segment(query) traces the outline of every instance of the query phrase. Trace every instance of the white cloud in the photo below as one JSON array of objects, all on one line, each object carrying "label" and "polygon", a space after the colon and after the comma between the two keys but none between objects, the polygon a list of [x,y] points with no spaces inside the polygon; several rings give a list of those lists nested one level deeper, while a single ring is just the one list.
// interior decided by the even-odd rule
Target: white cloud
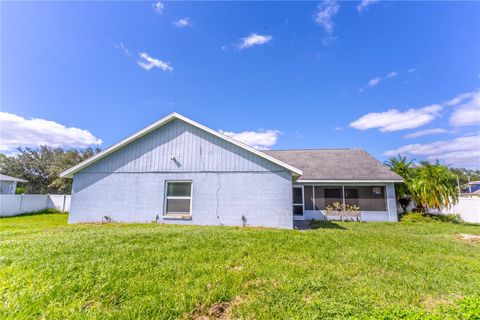
[{"label": "white cloud", "polygon": [[364,89],[367,88],[372,88],[376,86],[382,81],[388,79],[394,78],[394,77],[398,76],[398,73],[396,72],[390,72],[390,73],[383,77],[377,77],[370,80],[364,87],[365,88],[361,88],[357,91],[362,92],[364,92]]},{"label": "white cloud", "polygon": [[280,131],[276,130],[251,131],[246,131],[237,133],[219,130],[219,132],[251,146],[257,149],[261,150],[265,150],[271,147],[277,143],[278,136],[282,134]]},{"label": "white cloud", "polygon": [[338,11],[340,7],[336,0],[324,0],[317,6],[317,11],[314,16],[314,19],[317,24],[323,27],[324,31],[327,33],[333,33],[334,29],[334,24],[332,18]]},{"label": "white cloud", "polygon": [[480,125],[480,89],[479,91],[472,93],[460,95],[448,102],[449,103],[464,103],[457,106],[454,111],[450,116],[449,121],[450,125],[456,127],[476,125]]},{"label": "white cloud", "polygon": [[407,73],[411,73],[416,71],[416,68],[410,68],[412,69],[409,69],[408,68]]},{"label": "white cloud", "polygon": [[435,129],[430,129],[422,130],[405,135],[404,138],[409,139],[416,138],[424,136],[431,135],[447,133],[448,131],[448,130],[440,128],[433,128]]},{"label": "white cloud", "polygon": [[55,122],[42,119],[26,119],[20,116],[10,113],[4,112],[0,112],[0,125],[1,131],[0,148],[0,152],[8,154],[14,153],[17,147],[37,147],[41,145],[47,145],[57,147],[63,146],[68,147],[86,147],[94,145],[100,145],[102,141],[94,136],[89,131],[73,127],[67,127],[61,124]]},{"label": "white cloud", "polygon": [[450,100],[444,103],[444,105],[449,106],[455,106],[465,101],[466,100],[471,98],[475,96],[476,93],[478,94],[478,92],[468,92],[469,93],[465,93],[457,95],[457,96]]},{"label": "white cloud", "polygon": [[361,12],[365,9],[370,5],[375,3],[379,1],[377,0],[362,0],[360,4],[357,6],[357,10],[360,12]]},{"label": "white cloud", "polygon": [[390,150],[384,153],[385,156],[395,156],[399,154],[414,157],[421,157],[429,161],[433,161],[438,160],[444,163],[459,166],[480,168],[480,135],[477,135],[461,137],[451,140],[438,141],[426,144],[409,144],[394,150]]},{"label": "white cloud", "polygon": [[146,53],[139,53],[141,59],[137,61],[137,64],[141,67],[146,70],[149,70],[155,67],[163,70],[164,71],[173,71],[173,67],[167,62],[154,58],[150,56]]},{"label": "white cloud", "polygon": [[164,7],[165,7],[163,3],[160,1],[155,2],[152,6],[155,13],[156,11],[156,13],[161,15],[162,14],[163,14]]},{"label": "white cloud", "polygon": [[437,117],[442,108],[439,104],[434,104],[432,105],[417,109],[412,108],[406,111],[401,111],[396,109],[392,109],[384,112],[374,113],[369,113],[350,123],[350,126],[359,130],[364,130],[376,128],[383,132],[397,131],[407,129],[411,129],[419,127],[429,123]]},{"label": "white cloud", "polygon": [[175,21],[173,21],[173,24],[177,27],[181,28],[193,25],[189,17],[184,17],[186,18],[179,19]]},{"label": "white cloud", "polygon": [[261,35],[256,33],[252,33],[248,36],[240,39],[238,46],[239,49],[243,49],[251,47],[255,45],[260,45],[264,44],[268,42],[272,39],[272,36],[268,35]]},{"label": "white cloud", "polygon": [[381,80],[381,78],[379,77],[372,79],[368,82],[367,86],[372,87],[373,87],[379,84]]},{"label": "white cloud", "polygon": [[392,72],[390,73],[385,77],[389,78],[392,78],[398,76],[398,73],[396,72]]}]

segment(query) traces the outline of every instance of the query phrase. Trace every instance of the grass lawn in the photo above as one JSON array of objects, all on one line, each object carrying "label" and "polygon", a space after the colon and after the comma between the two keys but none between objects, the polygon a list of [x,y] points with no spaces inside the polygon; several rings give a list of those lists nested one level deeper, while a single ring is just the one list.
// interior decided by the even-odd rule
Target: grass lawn
[{"label": "grass lawn", "polygon": [[458,233],[480,234],[480,226],[436,222],[428,223],[335,223],[321,224],[319,229],[306,231],[224,227],[205,227],[145,224],[67,225],[66,214],[50,214],[0,219],[0,318],[82,319],[92,318],[131,319],[137,318],[156,319],[254,318],[259,319],[281,318],[296,319],[330,318],[421,319],[480,319],[480,244],[456,239]]}]

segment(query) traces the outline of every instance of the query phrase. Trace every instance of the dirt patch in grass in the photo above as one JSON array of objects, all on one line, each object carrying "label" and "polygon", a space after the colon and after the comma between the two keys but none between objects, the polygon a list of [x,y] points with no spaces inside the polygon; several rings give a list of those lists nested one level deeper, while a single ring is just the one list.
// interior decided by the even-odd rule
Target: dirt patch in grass
[{"label": "dirt patch in grass", "polygon": [[242,287],[246,289],[254,288],[258,288],[265,285],[267,283],[265,280],[261,279],[256,279],[245,282],[242,286]]},{"label": "dirt patch in grass", "polygon": [[460,295],[455,295],[451,296],[426,296],[421,300],[421,304],[428,310],[434,310],[438,308],[440,306],[451,305],[455,303],[455,301],[460,299],[463,297]]},{"label": "dirt patch in grass", "polygon": [[196,308],[191,314],[187,316],[187,319],[196,320],[211,320],[216,319],[227,320],[232,319],[231,312],[233,307],[242,303],[246,300],[245,297],[237,296],[231,300],[227,302],[222,302],[213,304],[209,308],[205,306],[201,306]]},{"label": "dirt patch in grass", "polygon": [[229,269],[232,271],[240,271],[244,269],[244,266],[243,265],[240,265],[232,267]]},{"label": "dirt patch in grass", "polygon": [[468,234],[457,234],[457,239],[469,242],[480,243],[480,235]]}]

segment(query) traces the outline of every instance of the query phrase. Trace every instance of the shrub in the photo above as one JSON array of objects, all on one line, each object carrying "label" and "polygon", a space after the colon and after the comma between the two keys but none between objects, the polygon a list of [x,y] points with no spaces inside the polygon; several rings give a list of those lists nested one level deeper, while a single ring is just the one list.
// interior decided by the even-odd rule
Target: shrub
[{"label": "shrub", "polygon": [[25,194],[26,192],[26,187],[23,187],[17,186],[15,192],[15,194]]},{"label": "shrub", "polygon": [[437,221],[437,222],[460,223],[461,221],[458,215],[454,214],[432,214],[424,213],[417,211],[412,211],[408,213],[401,216],[400,217],[400,221],[417,222],[433,222]]},{"label": "shrub", "polygon": [[435,215],[431,215],[432,219],[437,221],[454,223],[458,223],[462,222],[458,214],[437,214]]},{"label": "shrub", "polygon": [[421,212],[415,211],[411,211],[401,216],[400,219],[401,221],[414,222],[431,222],[432,220],[430,216]]}]

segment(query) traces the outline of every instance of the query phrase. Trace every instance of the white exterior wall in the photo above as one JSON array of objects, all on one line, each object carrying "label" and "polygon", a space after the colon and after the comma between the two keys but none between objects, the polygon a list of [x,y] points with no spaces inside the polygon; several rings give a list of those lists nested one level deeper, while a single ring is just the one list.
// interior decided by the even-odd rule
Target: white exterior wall
[{"label": "white exterior wall", "polygon": [[[76,174],[74,180],[72,206],[69,217],[69,223],[88,222],[101,222],[105,216],[116,222],[138,222],[147,223],[156,221],[158,215],[158,222],[203,225],[243,225],[242,216],[246,217],[246,225],[287,228],[293,228],[291,178],[289,172],[279,173],[157,173],[127,174],[117,173],[107,174],[85,173]],[[190,220],[174,219],[164,216],[164,198],[166,181],[173,180],[192,180],[192,216]]]}]

